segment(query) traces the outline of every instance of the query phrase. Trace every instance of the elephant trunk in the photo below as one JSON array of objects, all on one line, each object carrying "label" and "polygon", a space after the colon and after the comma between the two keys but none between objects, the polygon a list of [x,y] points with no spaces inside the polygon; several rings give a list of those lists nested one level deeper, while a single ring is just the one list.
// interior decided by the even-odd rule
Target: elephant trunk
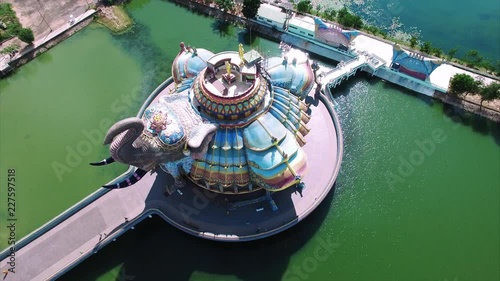
[{"label": "elephant trunk", "polygon": [[95,166],[101,166],[110,164],[115,162],[115,160],[111,157],[107,157],[109,158],[104,159],[99,162],[90,163],[90,165]]},{"label": "elephant trunk", "polygon": [[130,164],[133,160],[133,156],[141,152],[141,149],[133,146],[133,142],[140,136],[144,128],[143,122],[140,118],[132,117],[120,121],[114,124],[108,131],[106,135],[104,140],[104,144],[110,144],[110,151],[112,158],[118,161],[123,163]]}]

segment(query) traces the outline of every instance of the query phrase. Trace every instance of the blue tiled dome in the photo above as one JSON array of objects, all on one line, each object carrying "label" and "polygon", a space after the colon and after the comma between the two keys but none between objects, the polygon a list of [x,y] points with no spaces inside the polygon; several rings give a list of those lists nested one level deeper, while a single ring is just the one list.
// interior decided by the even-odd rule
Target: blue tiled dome
[{"label": "blue tiled dome", "polygon": [[290,92],[299,97],[302,97],[308,93],[311,89],[313,85],[314,76],[310,67],[308,61],[302,63],[298,63],[286,61],[282,61],[284,62],[275,66],[268,71],[271,77],[273,85],[286,89],[290,90]]},{"label": "blue tiled dome", "polygon": [[183,79],[195,77],[201,70],[203,70],[207,65],[206,61],[215,54],[207,50],[203,49],[198,49],[189,47],[185,47],[183,43],[181,43],[181,50],[172,65],[172,75],[176,84],[180,83]]}]

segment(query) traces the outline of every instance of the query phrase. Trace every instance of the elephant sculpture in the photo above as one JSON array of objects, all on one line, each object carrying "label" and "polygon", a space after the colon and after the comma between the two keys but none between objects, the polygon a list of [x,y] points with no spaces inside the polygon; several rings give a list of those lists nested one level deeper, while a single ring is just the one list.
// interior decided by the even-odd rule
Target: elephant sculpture
[{"label": "elephant sculpture", "polygon": [[[301,147],[306,143],[305,136],[309,131],[306,124],[311,117],[306,113],[308,107],[303,100],[311,90],[314,84],[313,72],[306,56],[291,59],[292,63],[276,58],[268,60],[266,70],[255,60],[248,61],[239,52],[226,52],[214,54],[206,50],[187,47],[181,42],[181,48],[172,65],[172,75],[175,87],[165,89],[144,112],[141,118],[128,118],[113,125],[106,134],[104,144],[109,144],[111,157],[91,165],[104,165],[116,161],[138,167],[133,175],[106,188],[122,188],[134,184],[149,171],[158,167],[171,174],[175,180],[172,191],[184,185],[184,175],[200,187],[219,193],[249,193],[263,188],[269,191],[278,191],[299,183],[307,168],[307,157]],[[225,67],[231,67],[231,81],[222,75]],[[251,51],[251,58],[259,57],[255,51]]]},{"label": "elephant sculpture", "polygon": [[175,178],[174,188],[184,186],[182,175],[188,173],[193,160],[198,158],[206,152],[210,141],[218,126],[202,120],[201,116],[191,106],[188,101],[187,96],[179,94],[164,96],[155,104],[147,108],[142,118],[133,117],[122,120],[114,124],[108,131],[104,139],[104,145],[110,145],[111,157],[97,163],[90,163],[94,165],[100,165],[109,164],[115,161],[132,165],[138,168],[133,176],[112,186],[104,186],[110,188],[121,188],[126,187],[136,182],[150,170],[159,165]]}]

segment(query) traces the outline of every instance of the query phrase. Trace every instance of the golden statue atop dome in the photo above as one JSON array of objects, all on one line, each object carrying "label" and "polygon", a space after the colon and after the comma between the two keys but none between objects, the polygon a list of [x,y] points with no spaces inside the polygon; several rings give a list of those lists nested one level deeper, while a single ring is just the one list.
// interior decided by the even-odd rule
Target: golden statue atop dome
[{"label": "golden statue atop dome", "polygon": [[226,61],[225,64],[227,75],[230,76],[231,74],[231,65],[229,61]]},{"label": "golden statue atop dome", "polygon": [[244,49],[242,44],[240,42],[239,47],[239,52],[240,62],[241,60],[240,65],[242,65],[244,64]]}]

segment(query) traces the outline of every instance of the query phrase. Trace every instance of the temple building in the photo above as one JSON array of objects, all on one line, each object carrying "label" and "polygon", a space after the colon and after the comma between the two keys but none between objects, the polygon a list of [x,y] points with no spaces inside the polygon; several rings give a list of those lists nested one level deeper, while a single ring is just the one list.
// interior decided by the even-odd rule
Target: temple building
[{"label": "temple building", "polygon": [[332,188],[339,172],[343,153],[343,140],[339,121],[330,98],[321,92],[321,84],[317,83],[317,64],[309,59],[308,54],[280,43],[281,57],[265,57],[255,50],[245,51],[241,43],[232,51],[214,53],[205,49],[192,47],[181,42],[179,50],[171,66],[172,76],[159,85],[146,100],[137,115],[120,120],[111,126],[104,138],[105,145],[109,145],[110,156],[90,165],[103,166],[117,162],[135,167],[103,187],[109,189],[123,189],[137,184],[137,197],[146,201],[141,215],[155,213],[176,227],[197,237],[221,241],[249,241],[274,235],[302,221],[324,200]]},{"label": "temple building", "polygon": [[238,52],[230,51],[214,54],[205,50],[197,50],[181,45],[181,50],[173,64],[172,71],[178,92],[187,91],[191,103],[204,120],[220,125],[205,155],[193,161],[188,177],[195,183],[201,187],[215,192],[232,194],[247,193],[263,189],[270,191],[278,191],[299,183],[302,177],[307,171],[307,158],[301,147],[306,142],[304,136],[310,131],[306,124],[310,117],[306,112],[307,106],[302,100],[310,91],[314,83],[314,78],[309,61],[306,56],[281,59],[269,61],[267,71],[261,67],[262,56],[254,50],[245,53],[241,44]]}]

